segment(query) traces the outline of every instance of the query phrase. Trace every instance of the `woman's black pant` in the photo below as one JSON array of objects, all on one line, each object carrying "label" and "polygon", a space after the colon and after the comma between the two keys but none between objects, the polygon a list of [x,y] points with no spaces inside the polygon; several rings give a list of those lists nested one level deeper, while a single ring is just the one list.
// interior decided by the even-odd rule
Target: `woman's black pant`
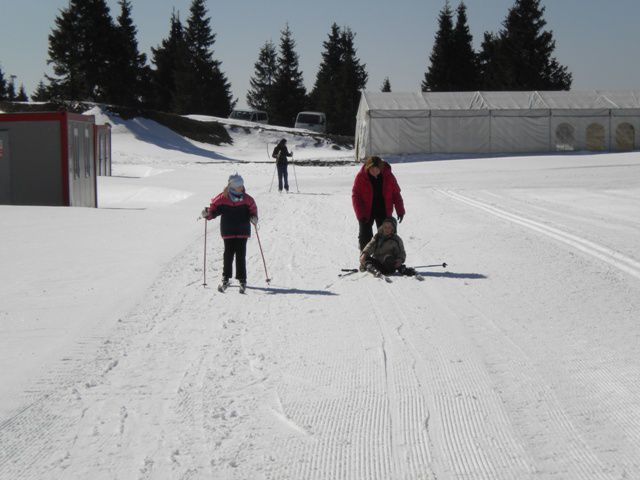
[{"label": "woman's black pant", "polygon": [[377,218],[371,218],[368,220],[359,220],[359,234],[358,238],[359,242],[359,248],[361,252],[373,236],[372,225],[373,227],[374,220],[377,228],[380,228],[383,222],[386,217],[382,216]]},{"label": "woman's black pant", "polygon": [[277,165],[278,181],[278,186],[280,192],[283,188],[283,182],[285,190],[289,191],[287,164],[282,162],[282,164],[278,163]]},{"label": "woman's black pant", "polygon": [[223,276],[226,280],[232,277],[233,269],[233,260],[235,255],[236,270],[236,274],[235,278],[242,282],[246,282],[247,275],[246,272],[246,252],[247,238],[231,238],[227,239],[224,239],[224,255]]}]

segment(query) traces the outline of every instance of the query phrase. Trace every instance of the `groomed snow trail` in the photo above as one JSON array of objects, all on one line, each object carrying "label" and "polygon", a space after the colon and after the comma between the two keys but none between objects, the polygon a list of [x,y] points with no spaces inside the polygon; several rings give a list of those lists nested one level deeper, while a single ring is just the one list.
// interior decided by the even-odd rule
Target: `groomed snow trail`
[{"label": "groomed snow trail", "polygon": [[[260,210],[260,235],[272,283],[267,286],[257,242],[251,239],[248,248],[249,288],[240,296],[236,282],[222,295],[215,290],[221,268],[222,246],[215,221],[209,226],[208,287],[202,284],[202,238],[196,238],[170,261],[136,308],[121,318],[111,334],[82,342],[31,391],[32,403],[0,425],[0,479],[195,479],[494,480],[498,479],[605,480],[640,477],[640,375],[637,314],[640,309],[639,252],[615,234],[628,229],[640,234],[638,223],[622,209],[605,230],[596,227],[599,219],[569,207],[558,196],[548,195],[548,209],[528,203],[524,193],[493,185],[484,189],[424,187],[425,164],[394,165],[409,211],[400,229],[411,264],[426,276],[424,283],[397,276],[390,285],[363,272],[338,279],[339,268],[356,265],[357,226],[350,207],[350,188],[355,168],[298,168],[301,194],[267,193],[268,185],[251,190]],[[424,265],[449,262],[447,271]]]}]

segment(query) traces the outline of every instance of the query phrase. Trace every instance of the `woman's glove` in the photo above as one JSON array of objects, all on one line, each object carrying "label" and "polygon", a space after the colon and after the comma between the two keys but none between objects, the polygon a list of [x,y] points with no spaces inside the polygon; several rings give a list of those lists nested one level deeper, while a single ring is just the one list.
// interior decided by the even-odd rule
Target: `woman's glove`
[{"label": "woman's glove", "polygon": [[252,216],[250,217],[250,221],[253,225],[257,225],[258,221],[258,217],[256,216]]},{"label": "woman's glove", "polygon": [[201,215],[201,217],[207,219],[209,215],[209,209],[210,208],[206,207],[202,210]]}]

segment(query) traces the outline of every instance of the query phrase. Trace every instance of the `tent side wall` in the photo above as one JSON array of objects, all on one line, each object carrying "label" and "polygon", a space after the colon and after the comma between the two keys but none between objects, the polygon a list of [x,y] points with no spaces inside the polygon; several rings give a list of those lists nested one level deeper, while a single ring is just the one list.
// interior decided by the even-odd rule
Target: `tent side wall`
[{"label": "tent side wall", "polygon": [[546,152],[550,151],[550,114],[548,110],[540,110],[527,112],[526,116],[516,110],[500,110],[491,112],[491,152],[496,153],[510,152],[521,153],[527,153]]},{"label": "tent side wall", "polygon": [[356,158],[361,159],[367,155],[395,155],[429,153],[537,153],[580,150],[589,151],[621,151],[640,149],[640,91],[624,91],[542,92],[528,91],[524,92],[451,92],[395,93],[363,92],[359,111],[357,134],[360,142]]},{"label": "tent side wall", "polygon": [[369,115],[370,145],[368,155],[375,154],[379,155],[388,154],[409,154],[430,152],[431,130],[428,112],[415,110],[413,111],[371,111]]},{"label": "tent side wall", "polygon": [[431,112],[431,153],[458,153],[491,152],[491,124],[489,112],[483,111],[442,110]]}]

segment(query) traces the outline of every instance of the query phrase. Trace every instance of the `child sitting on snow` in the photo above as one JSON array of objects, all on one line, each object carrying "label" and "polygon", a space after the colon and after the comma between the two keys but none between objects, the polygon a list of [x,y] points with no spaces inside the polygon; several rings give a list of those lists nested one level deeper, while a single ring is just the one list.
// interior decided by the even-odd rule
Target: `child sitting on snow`
[{"label": "child sitting on snow", "polygon": [[396,271],[403,275],[415,275],[416,271],[412,268],[409,268],[404,265],[406,255],[402,239],[397,234],[397,221],[392,217],[388,217],[383,222],[378,231],[363,249],[360,258],[361,270],[366,270],[377,276],[393,274]]}]

